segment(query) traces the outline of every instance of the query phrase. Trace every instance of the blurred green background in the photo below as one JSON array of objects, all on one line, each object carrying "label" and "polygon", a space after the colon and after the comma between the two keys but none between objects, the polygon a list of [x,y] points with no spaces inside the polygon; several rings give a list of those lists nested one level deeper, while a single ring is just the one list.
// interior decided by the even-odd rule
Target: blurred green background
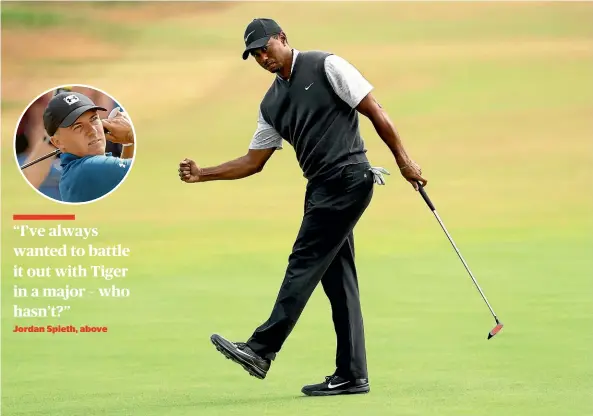
[{"label": "blurred green background", "polygon": [[[590,415],[593,411],[593,299],[592,212],[593,4],[575,2],[309,3],[170,3],[30,3],[2,2],[2,415],[463,415]],[[300,387],[333,373],[335,343],[329,304],[322,290],[317,290],[265,381],[258,381],[217,353],[208,339],[214,331],[234,340],[245,340],[271,311],[300,222],[305,183],[290,146],[275,154],[261,174],[240,181],[187,185],[177,179],[178,162],[188,156],[207,166],[244,155],[256,125],[258,105],[273,78],[252,61],[241,60],[243,27],[254,17],[277,18],[294,48],[327,50],[347,58],[376,86],[375,94],[391,116],[411,156],[420,163],[429,182],[427,192],[506,328],[494,340],[485,341],[493,320],[431,212],[398,173],[391,156],[366,118],[361,123],[371,162],[392,170],[387,185],[376,189],[374,200],[355,232],[371,386],[370,395],[328,398],[301,398]],[[28,103],[40,93],[61,84],[86,84],[105,90],[125,106],[134,123],[138,139],[135,163],[125,183],[106,199],[78,207],[55,204],[36,193],[19,173],[12,146],[16,122]],[[72,306],[60,319],[16,320],[12,315],[13,266],[102,265],[131,268],[130,276],[114,284],[131,289],[130,298],[103,299],[96,297],[50,303]],[[19,238],[13,228],[14,213],[76,213],[76,226],[99,227],[101,235],[91,241]],[[87,244],[123,244],[133,250],[129,259],[16,259],[12,247],[69,244],[83,247]],[[108,325],[109,334],[12,334],[14,324]],[[54,280],[19,282],[24,287],[76,284]],[[26,299],[17,302],[29,306],[46,306],[48,299]],[[85,281],[77,287],[109,287],[113,282]]]}]

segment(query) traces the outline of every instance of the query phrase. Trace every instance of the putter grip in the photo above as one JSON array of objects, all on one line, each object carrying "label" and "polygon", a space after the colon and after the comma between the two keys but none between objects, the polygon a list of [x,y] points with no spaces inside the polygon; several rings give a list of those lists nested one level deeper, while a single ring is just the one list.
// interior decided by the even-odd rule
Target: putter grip
[{"label": "putter grip", "polygon": [[427,194],[423,187],[420,183],[418,183],[419,187],[419,191],[422,197],[428,206],[432,211],[435,211],[435,207],[430,199]]}]

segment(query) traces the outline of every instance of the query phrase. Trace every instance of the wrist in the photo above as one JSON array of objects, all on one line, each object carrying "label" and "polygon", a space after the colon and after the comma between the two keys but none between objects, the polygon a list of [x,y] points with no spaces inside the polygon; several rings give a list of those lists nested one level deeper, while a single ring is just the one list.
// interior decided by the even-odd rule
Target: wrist
[{"label": "wrist", "polygon": [[203,168],[199,168],[198,166],[197,170],[197,174],[195,175],[196,179],[195,182],[204,182],[208,180]]},{"label": "wrist", "polygon": [[123,148],[124,147],[133,146],[134,144],[134,137],[133,132],[131,129],[127,132],[126,137],[126,139],[127,143],[122,143]]},{"label": "wrist", "polygon": [[410,166],[412,162],[411,159],[410,160],[407,156],[405,157],[396,157],[396,162],[401,171],[402,170]]}]

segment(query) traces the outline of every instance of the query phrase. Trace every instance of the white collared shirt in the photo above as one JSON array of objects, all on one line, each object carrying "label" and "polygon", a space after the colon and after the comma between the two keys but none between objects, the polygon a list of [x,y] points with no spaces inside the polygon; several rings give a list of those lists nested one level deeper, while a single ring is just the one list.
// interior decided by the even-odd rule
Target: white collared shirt
[{"label": "white collared shirt", "polygon": [[[373,87],[354,66],[344,59],[336,55],[329,55],[325,60],[324,64],[326,74],[331,85],[338,96],[353,108],[354,108],[372,91]],[[262,149],[273,148],[282,149],[283,139],[277,131],[265,121],[260,109],[256,129],[248,149]],[[299,51],[293,48],[293,55],[291,71],[291,77]],[[283,80],[278,74],[277,76]]]},{"label": "white collared shirt", "polygon": [[284,81],[288,82],[289,80],[292,75],[299,51],[298,50],[293,48],[292,50],[293,52],[292,62],[291,66],[291,70],[290,75],[288,80],[284,80],[280,75],[278,72],[277,76],[278,78]]}]

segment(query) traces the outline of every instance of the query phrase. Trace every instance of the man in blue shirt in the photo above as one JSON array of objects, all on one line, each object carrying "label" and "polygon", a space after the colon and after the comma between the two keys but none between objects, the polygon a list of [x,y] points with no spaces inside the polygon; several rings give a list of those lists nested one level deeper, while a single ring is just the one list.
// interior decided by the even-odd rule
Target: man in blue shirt
[{"label": "man in blue shirt", "polygon": [[[51,99],[44,113],[44,126],[53,143],[61,152],[60,160],[63,171],[59,186],[62,201],[73,203],[87,202],[100,198],[114,190],[122,181],[131,167],[134,150],[134,135],[130,120],[124,113],[119,113],[113,117],[101,120],[97,110],[107,111],[105,108],[95,105],[93,101],[85,95],[77,92],[62,92]],[[106,140],[124,145],[121,158],[111,156],[111,153],[105,153]]]}]

